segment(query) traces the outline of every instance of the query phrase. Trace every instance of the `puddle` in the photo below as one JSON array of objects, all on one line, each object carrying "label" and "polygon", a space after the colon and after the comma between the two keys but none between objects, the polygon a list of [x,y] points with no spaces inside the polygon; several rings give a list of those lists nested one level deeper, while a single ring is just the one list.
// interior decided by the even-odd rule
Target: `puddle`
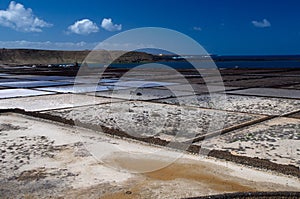
[{"label": "puddle", "polygon": [[0,76],[9,76],[11,74],[4,73],[0,73]]},{"label": "puddle", "polygon": [[30,77],[26,77],[26,79],[34,80],[45,81],[61,80],[68,80],[72,79],[70,80],[74,79],[74,77],[62,76],[32,76]]},{"label": "puddle", "polygon": [[44,81],[19,81],[15,82],[2,82],[1,81],[0,86],[12,87],[21,88],[31,88],[38,87],[55,86],[69,85],[72,83],[66,82],[62,82]]},{"label": "puddle", "polygon": [[18,97],[35,96],[42,95],[53,94],[55,93],[49,92],[40,91],[25,89],[3,89],[5,90],[0,90],[0,99],[11,98]]},{"label": "puddle", "polygon": [[176,83],[163,82],[149,81],[119,81],[117,82],[108,84],[111,85],[126,87],[130,87],[143,88],[149,88],[153,87],[166,86],[175,85]]},{"label": "puddle", "polygon": [[89,77],[81,76],[77,76],[79,77],[74,77],[73,82],[78,84],[82,83],[87,84],[94,84],[107,83],[107,85],[110,85],[110,83],[114,83],[118,81],[118,79],[100,79],[102,80],[98,79],[101,77],[92,77],[94,76]]},{"label": "puddle", "polygon": [[113,83],[118,82],[118,79],[102,79],[98,82],[103,83]]},{"label": "puddle", "polygon": [[106,98],[96,97],[83,95],[69,94],[60,94],[56,95],[48,95],[44,96],[28,97],[9,99],[4,99],[0,100],[0,109],[3,108],[3,109],[12,108],[18,108],[23,109],[27,111],[41,111],[57,109],[68,108],[80,106],[89,105],[108,103],[118,101],[120,100],[118,100]]},{"label": "puddle", "polygon": [[1,75],[0,77],[0,83],[13,82],[15,82],[24,81],[19,79],[13,78],[1,78]]},{"label": "puddle", "polygon": [[5,76],[5,78],[15,78],[25,80],[37,80],[41,81],[58,80],[65,80],[74,79],[74,77],[62,76],[45,76],[29,75],[12,75],[8,76]]},{"label": "puddle", "polygon": [[37,89],[37,90],[50,91],[64,93],[84,93],[102,91],[106,91],[122,89],[126,89],[126,87],[107,86],[86,85],[78,85],[74,86],[70,86],[52,87],[46,87]]},{"label": "puddle", "polygon": [[[207,85],[203,84],[177,84],[179,85],[174,85],[168,86],[168,90],[169,89],[177,91],[190,91],[201,94],[202,93],[216,92],[220,92],[226,90],[232,90],[240,88],[238,87],[227,87],[221,86],[209,85],[209,89],[211,90],[208,90]],[[159,89],[165,89],[167,88],[161,87],[156,87]]]}]

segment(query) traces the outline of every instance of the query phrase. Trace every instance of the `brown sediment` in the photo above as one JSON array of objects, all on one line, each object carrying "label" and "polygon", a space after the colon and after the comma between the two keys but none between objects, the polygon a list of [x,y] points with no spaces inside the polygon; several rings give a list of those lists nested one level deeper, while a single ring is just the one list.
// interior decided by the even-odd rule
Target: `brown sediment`
[{"label": "brown sediment", "polygon": [[146,177],[148,181],[171,181],[179,179],[184,179],[193,181],[202,184],[204,184],[211,189],[216,191],[235,192],[255,191],[257,189],[249,185],[243,185],[241,179],[225,175],[221,176],[219,172],[209,166],[209,164],[205,164],[200,162],[194,161],[189,160],[188,162],[167,162],[164,158],[164,160],[157,159],[157,157],[144,158],[136,154],[135,157],[125,156],[117,156],[110,159],[110,163],[116,167],[125,169],[129,171],[134,172],[142,173],[142,175]]},{"label": "brown sediment", "polygon": [[[248,181],[244,181],[240,179],[227,176],[220,176],[217,172],[212,170],[208,165],[203,165],[198,162],[193,162],[189,161],[188,163],[181,163],[175,162],[170,165],[160,169],[151,172],[143,173],[142,174],[145,178],[144,180],[140,180],[133,185],[129,188],[123,189],[114,193],[109,193],[99,198],[103,199],[113,199],[118,198],[123,199],[142,198],[146,198],[151,197],[145,191],[145,189],[150,188],[156,182],[167,182],[168,184],[179,180],[185,182],[187,186],[196,184],[199,190],[203,189],[207,191],[208,189],[214,192],[243,192],[256,191],[256,185],[250,185],[246,185]],[[146,167],[156,166],[162,164],[161,160],[153,159],[134,158],[118,156],[113,158],[113,162],[114,166],[128,170],[132,171],[134,170],[138,171],[145,166]],[[169,188],[165,185],[161,185],[165,189]],[[185,189],[184,187],[181,188]]]},{"label": "brown sediment", "polygon": [[218,191],[230,192],[243,191],[254,191],[254,189],[249,186],[243,185],[239,183],[234,181],[234,179],[229,179],[223,178],[218,175],[209,172],[208,169],[203,166],[196,165],[192,164],[182,164],[174,163],[169,166],[162,169],[144,174],[148,177],[159,180],[166,180],[166,181],[178,179],[183,179],[192,180],[203,183],[207,185],[212,189]]}]

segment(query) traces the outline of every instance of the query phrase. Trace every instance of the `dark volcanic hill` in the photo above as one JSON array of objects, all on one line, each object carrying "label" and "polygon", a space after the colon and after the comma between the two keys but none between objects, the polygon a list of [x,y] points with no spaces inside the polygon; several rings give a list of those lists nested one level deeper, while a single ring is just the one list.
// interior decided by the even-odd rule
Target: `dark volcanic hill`
[{"label": "dark volcanic hill", "polygon": [[[21,65],[32,64],[43,65],[54,64],[73,63],[77,62],[80,63],[91,53],[88,50],[84,51],[63,51],[45,50],[23,49],[0,49],[0,64],[13,65]],[[96,53],[92,53],[95,60],[101,60],[105,61],[116,60],[113,62],[120,63],[145,62],[153,60],[153,56],[149,54],[141,52],[129,52],[124,55],[124,51],[107,51],[101,50]]]}]

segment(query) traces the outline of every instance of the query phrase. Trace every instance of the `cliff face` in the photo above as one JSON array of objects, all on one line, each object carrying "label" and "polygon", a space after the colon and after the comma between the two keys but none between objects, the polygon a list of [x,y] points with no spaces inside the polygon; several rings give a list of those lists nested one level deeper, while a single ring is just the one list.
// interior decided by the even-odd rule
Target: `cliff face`
[{"label": "cliff face", "polygon": [[[56,51],[44,50],[22,49],[0,49],[0,64],[15,65],[37,64],[46,65],[51,64],[70,63],[74,63],[76,62],[81,63],[90,53],[90,51]],[[127,63],[145,61],[153,61],[153,56],[149,54],[140,52],[128,52],[125,55],[123,51],[99,51],[96,53],[94,53],[94,57],[95,61],[103,60],[104,62],[115,60],[114,63]],[[119,57],[122,54],[124,54],[123,56]]]}]

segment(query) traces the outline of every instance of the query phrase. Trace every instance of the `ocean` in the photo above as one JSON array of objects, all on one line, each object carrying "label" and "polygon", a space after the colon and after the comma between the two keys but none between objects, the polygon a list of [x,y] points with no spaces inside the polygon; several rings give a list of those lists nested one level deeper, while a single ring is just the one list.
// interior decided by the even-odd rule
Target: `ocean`
[{"label": "ocean", "polygon": [[[248,61],[215,61],[215,65],[219,68],[245,68],[258,69],[269,68],[267,69],[276,68],[300,68],[300,60],[281,60],[263,61],[259,61],[252,60]],[[175,69],[190,69],[194,67],[190,64],[190,63],[182,61],[169,61],[167,62],[157,62],[157,64],[159,64],[166,65]],[[128,63],[124,64],[111,64],[110,67],[115,68],[127,68],[129,69],[146,63],[134,63],[126,64]],[[202,61],[200,62],[196,62],[200,65],[198,66],[205,68],[210,68],[208,67],[212,64],[206,61]]]}]

